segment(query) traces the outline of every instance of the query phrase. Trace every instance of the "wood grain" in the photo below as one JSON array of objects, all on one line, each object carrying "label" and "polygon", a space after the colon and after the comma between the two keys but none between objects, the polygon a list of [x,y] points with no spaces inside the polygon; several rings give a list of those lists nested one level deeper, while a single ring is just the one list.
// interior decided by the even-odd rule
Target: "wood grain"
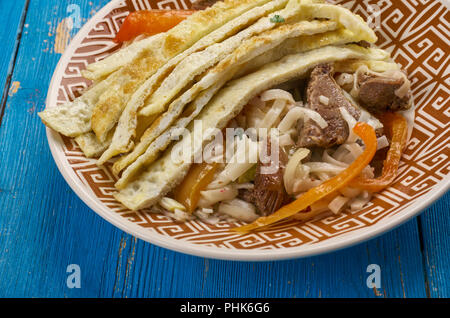
[{"label": "wood grain", "polygon": [[[56,28],[67,15],[67,2],[53,0],[43,1],[31,0],[28,7],[19,46],[14,43],[20,31],[21,17],[25,15],[26,1],[0,2],[0,8],[11,12],[6,28],[0,34],[6,49],[0,59],[0,84],[5,85],[9,68],[11,72],[10,82],[21,82],[20,87],[15,94],[5,97],[5,108],[0,130],[0,237],[0,297],[253,297],[448,297],[449,195],[443,198],[421,216],[419,222],[415,219],[393,231],[363,244],[330,254],[306,259],[263,263],[218,261],[185,255],[160,248],[139,240],[117,229],[96,215],[75,195],[65,182],[54,163],[48,147],[44,127],[36,113],[45,107],[46,93],[53,71],[60,56],[54,49]],[[79,5],[82,18],[87,19],[109,1],[76,0],[69,3]],[[378,264],[381,268],[382,287],[376,291],[366,286],[368,264]],[[80,289],[69,289],[66,284],[68,264],[80,264],[82,284]],[[18,50],[13,69],[8,63],[14,60],[15,46]]]},{"label": "wood grain", "polygon": [[420,216],[420,220],[424,261],[424,267],[426,270],[427,284],[430,297],[446,298],[450,297],[449,271],[450,267],[449,250],[450,252],[450,194],[446,194],[441,200],[432,205],[433,206]]},{"label": "wood grain", "polygon": [[0,109],[0,123],[3,114],[8,94],[11,95],[16,92],[20,83],[11,83],[11,77],[14,67],[17,52],[24,26],[24,20],[28,1],[24,0],[18,1],[4,1],[0,2],[0,12],[2,12],[3,18],[3,25],[0,29],[0,39],[2,39],[2,52],[0,55],[0,87],[2,90]]}]

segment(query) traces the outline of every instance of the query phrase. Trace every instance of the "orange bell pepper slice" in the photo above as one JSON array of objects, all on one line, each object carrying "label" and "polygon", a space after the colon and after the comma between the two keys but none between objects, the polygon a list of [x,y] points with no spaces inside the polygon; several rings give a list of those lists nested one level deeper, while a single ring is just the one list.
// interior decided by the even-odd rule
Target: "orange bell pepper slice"
[{"label": "orange bell pepper slice", "polygon": [[194,13],[196,10],[143,10],[141,11],[136,11],[129,14],[125,19],[121,27],[113,42],[120,43],[131,40],[141,34],[152,35],[168,31],[169,30]]},{"label": "orange bell pepper slice", "polygon": [[389,112],[384,114],[380,118],[380,120],[390,133],[391,143],[386,159],[383,164],[382,175],[378,178],[372,179],[361,177],[361,176],[352,181],[351,186],[371,192],[375,193],[381,191],[393,183],[398,174],[398,168],[402,155],[407,143],[408,129],[408,125],[406,119],[398,113],[393,113]]},{"label": "orange bell pepper slice", "polygon": [[283,207],[272,215],[258,218],[255,222],[244,226],[232,229],[234,232],[244,233],[264,227],[293,216],[300,212],[305,210],[314,203],[334,193],[338,190],[348,185],[353,179],[359,175],[362,171],[372,160],[377,150],[377,139],[374,129],[369,125],[365,123],[357,123],[353,130],[363,141],[365,145],[365,150],[350,166],[338,175],[305,193],[295,201]]},{"label": "orange bell pepper slice", "polygon": [[174,195],[174,199],[179,202],[185,206],[188,212],[192,213],[197,207],[198,202],[200,197],[200,192],[206,188],[212,181],[219,164],[215,163],[210,164],[206,163],[200,164],[194,164],[191,168],[181,184],[173,191]]}]

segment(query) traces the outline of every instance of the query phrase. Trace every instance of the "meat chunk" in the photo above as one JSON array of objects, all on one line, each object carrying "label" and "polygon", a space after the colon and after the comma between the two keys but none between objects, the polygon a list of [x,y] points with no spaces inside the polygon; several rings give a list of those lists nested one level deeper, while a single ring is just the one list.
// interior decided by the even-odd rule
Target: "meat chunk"
[{"label": "meat chunk", "polygon": [[213,5],[220,0],[196,0],[192,2],[192,9],[195,10],[203,10],[207,8],[212,6]]},{"label": "meat chunk", "polygon": [[311,77],[307,87],[307,107],[317,112],[326,120],[329,126],[322,130],[319,125],[311,119],[298,126],[299,134],[298,145],[301,147],[315,147],[328,148],[337,145],[343,144],[347,139],[349,135],[349,128],[347,123],[341,114],[340,107],[345,108],[355,119],[359,119],[361,114],[359,110],[345,97],[341,87],[336,82],[333,76],[333,68],[331,64],[321,64],[312,71]]},{"label": "meat chunk", "polygon": [[[360,88],[359,93],[359,100],[361,104],[371,112],[376,113],[384,112],[388,110],[395,111],[405,110],[411,108],[411,92],[409,88],[409,83],[404,83],[408,79],[404,76],[395,76],[391,77],[385,76],[378,76],[370,74],[363,74],[358,77],[358,83]],[[403,92],[403,97],[397,92],[401,87],[406,88],[406,92]]]},{"label": "meat chunk", "polygon": [[[258,162],[256,172],[254,183],[254,189],[249,191],[243,191],[240,193],[240,197],[245,200],[254,204],[262,215],[269,215],[275,212],[283,206],[291,201],[290,197],[287,193],[284,187],[283,176],[289,158],[282,148],[279,148],[279,152],[278,158],[270,153],[271,146],[270,142],[267,142],[267,153],[270,157],[270,161],[266,163]],[[272,173],[267,173],[262,169],[265,167],[275,167],[274,172]]]}]

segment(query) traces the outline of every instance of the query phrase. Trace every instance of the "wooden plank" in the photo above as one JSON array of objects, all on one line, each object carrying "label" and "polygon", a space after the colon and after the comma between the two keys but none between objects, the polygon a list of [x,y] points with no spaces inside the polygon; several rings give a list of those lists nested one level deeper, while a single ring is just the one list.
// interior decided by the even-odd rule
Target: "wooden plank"
[{"label": "wooden plank", "polygon": [[3,16],[2,23],[2,28],[0,28],[0,39],[2,39],[2,54],[0,54],[0,87],[2,94],[0,98],[1,102],[0,107],[0,124],[1,122],[1,115],[3,112],[6,100],[8,94],[14,94],[18,87],[18,83],[11,83],[11,76],[18,47],[23,28],[24,19],[26,12],[27,0],[20,0],[18,1],[0,1],[0,13],[1,11]]},{"label": "wooden plank", "polygon": [[[44,127],[36,113],[44,108],[47,89],[54,69],[61,55],[54,53],[55,31],[58,25],[66,15],[66,7],[57,0],[50,1],[31,1],[25,23],[27,31],[23,33],[12,80],[20,82],[20,89],[12,96],[8,96],[3,122],[0,128],[0,138],[2,145],[0,152],[0,207],[0,296],[33,297],[70,297],[75,296],[96,297],[102,292],[103,268],[110,266],[110,257],[116,257],[122,232],[109,225],[83,204],[74,194],[62,178],[51,156],[47,143]],[[79,264],[82,272],[82,289],[70,289],[66,287],[67,269],[68,264]],[[70,1],[80,6],[83,17],[87,18],[108,1],[96,1],[95,5],[87,1]]]},{"label": "wooden plank", "polygon": [[[125,297],[225,297],[229,298],[250,297],[412,297],[426,297],[425,282],[416,221],[414,220],[401,227],[377,239],[339,252],[311,258],[267,263],[245,262],[230,262],[206,259],[179,254],[149,245],[143,242],[130,240],[131,245],[126,254],[122,253],[120,284],[116,284],[114,296]],[[366,281],[369,274],[366,271],[369,264],[378,264],[381,268],[381,289],[375,290],[367,287]],[[123,264],[129,264],[126,269]]]},{"label": "wooden plank", "polygon": [[427,278],[429,287],[429,293],[430,297],[446,298],[450,297],[450,276],[449,272],[450,266],[450,260],[448,255],[450,248],[450,193],[448,193],[425,212],[420,218],[421,231],[423,238],[423,243],[424,263],[426,267]]}]

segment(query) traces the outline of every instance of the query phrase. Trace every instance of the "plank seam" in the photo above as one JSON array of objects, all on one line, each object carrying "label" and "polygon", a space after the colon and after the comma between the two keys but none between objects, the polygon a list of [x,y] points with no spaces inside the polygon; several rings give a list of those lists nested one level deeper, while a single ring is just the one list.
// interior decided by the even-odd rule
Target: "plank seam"
[{"label": "plank seam", "polygon": [[15,65],[19,50],[25,22],[27,16],[30,0],[26,0],[23,12],[21,16],[18,28],[18,31],[15,42],[11,60],[8,68],[7,75],[0,105],[0,126],[1,126],[6,106],[7,101],[9,96],[8,94],[9,88],[11,84],[11,80],[14,73]]},{"label": "plank seam", "polygon": [[417,224],[419,237],[419,241],[422,257],[422,265],[424,280],[426,291],[427,298],[431,298],[430,286],[429,283],[426,258],[426,253],[422,229],[423,227],[421,217],[420,215],[417,219]]}]

